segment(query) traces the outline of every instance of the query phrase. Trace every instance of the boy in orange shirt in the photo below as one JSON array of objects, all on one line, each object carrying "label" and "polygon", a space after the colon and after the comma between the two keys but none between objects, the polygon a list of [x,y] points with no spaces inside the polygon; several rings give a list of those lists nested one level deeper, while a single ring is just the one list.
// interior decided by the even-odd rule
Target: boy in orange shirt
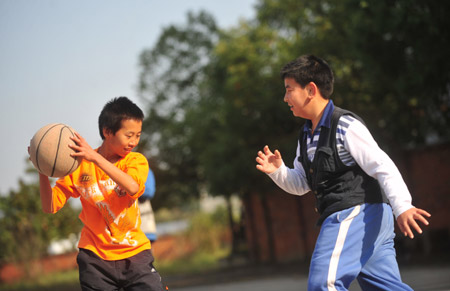
[{"label": "boy in orange shirt", "polygon": [[137,198],[143,194],[149,169],[147,160],[142,154],[131,151],[139,143],[144,115],[139,107],[125,97],[113,98],[105,105],[99,117],[99,129],[103,142],[99,149],[92,149],[83,137],[76,133],[73,139],[76,145],[70,147],[77,152],[72,155],[83,159],[78,169],[71,174],[58,180],[52,189],[47,176],[40,174],[40,192],[43,210],[47,213],[55,213],[64,206],[69,198],[80,198],[82,209],[79,217],[84,224],[78,246],[79,250],[77,261],[79,268],[79,277],[82,290],[137,290],[163,290],[160,276],[154,268],[150,242],[140,228],[141,221]]}]

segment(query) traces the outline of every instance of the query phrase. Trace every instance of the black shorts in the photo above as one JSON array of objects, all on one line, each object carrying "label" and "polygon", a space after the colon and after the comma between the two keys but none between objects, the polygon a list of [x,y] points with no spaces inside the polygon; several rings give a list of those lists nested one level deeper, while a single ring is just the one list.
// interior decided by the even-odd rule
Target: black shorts
[{"label": "black shorts", "polygon": [[129,291],[142,290],[163,291],[163,287],[161,282],[161,278],[153,265],[154,258],[150,250],[146,250],[126,259],[113,261],[107,261],[102,259],[92,252],[81,248],[77,257],[77,261],[79,268],[79,278],[82,290],[100,290],[104,291],[115,290],[122,290]]}]

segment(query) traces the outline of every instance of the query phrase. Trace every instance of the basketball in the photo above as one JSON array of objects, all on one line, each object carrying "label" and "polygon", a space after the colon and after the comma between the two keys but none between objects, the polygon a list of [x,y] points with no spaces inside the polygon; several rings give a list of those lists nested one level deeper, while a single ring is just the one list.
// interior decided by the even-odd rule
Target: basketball
[{"label": "basketball", "polygon": [[76,135],[74,129],[67,125],[59,123],[53,123],[40,128],[33,137],[30,143],[30,158],[35,168],[41,173],[50,177],[62,177],[68,175],[77,169],[81,161],[80,158],[71,157],[70,154],[75,152],[73,149],[69,148],[68,144],[76,144],[69,138]]}]

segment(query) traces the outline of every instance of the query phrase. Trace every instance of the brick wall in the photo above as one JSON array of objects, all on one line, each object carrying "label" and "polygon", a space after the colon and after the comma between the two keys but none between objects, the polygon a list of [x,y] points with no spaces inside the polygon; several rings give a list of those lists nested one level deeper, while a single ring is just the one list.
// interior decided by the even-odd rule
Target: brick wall
[{"label": "brick wall", "polygon": [[439,229],[446,228],[450,230],[450,217],[449,213],[450,207],[450,145],[442,145],[423,149],[407,152],[402,162],[401,169],[412,195],[414,205],[429,211],[432,215],[430,229]]},{"label": "brick wall", "polygon": [[9,283],[19,281],[25,277],[33,277],[58,271],[63,271],[70,270],[78,268],[77,267],[76,259],[78,252],[73,252],[65,254],[56,255],[43,258],[40,260],[36,260],[31,262],[27,262],[27,265],[23,264],[9,264],[5,265],[0,268],[0,282]]},{"label": "brick wall", "polygon": [[312,252],[319,229],[316,225],[318,215],[314,210],[314,198],[311,194],[301,197],[288,194],[280,190],[264,196],[254,193],[248,196],[244,201],[246,213],[246,233],[251,259],[256,262],[279,261],[285,262],[296,260],[307,260]]}]

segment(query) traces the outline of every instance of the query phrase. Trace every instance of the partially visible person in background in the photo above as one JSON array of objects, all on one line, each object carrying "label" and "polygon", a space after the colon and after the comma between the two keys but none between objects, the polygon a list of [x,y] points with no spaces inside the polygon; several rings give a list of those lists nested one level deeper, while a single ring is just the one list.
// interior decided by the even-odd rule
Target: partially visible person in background
[{"label": "partially visible person in background", "polygon": [[153,173],[151,169],[149,169],[147,180],[145,184],[145,189],[143,194],[139,197],[138,202],[141,214],[141,230],[145,233],[146,237],[150,240],[151,243],[155,242],[157,239],[156,225],[153,211],[150,200],[154,197],[155,191],[155,178]]}]

